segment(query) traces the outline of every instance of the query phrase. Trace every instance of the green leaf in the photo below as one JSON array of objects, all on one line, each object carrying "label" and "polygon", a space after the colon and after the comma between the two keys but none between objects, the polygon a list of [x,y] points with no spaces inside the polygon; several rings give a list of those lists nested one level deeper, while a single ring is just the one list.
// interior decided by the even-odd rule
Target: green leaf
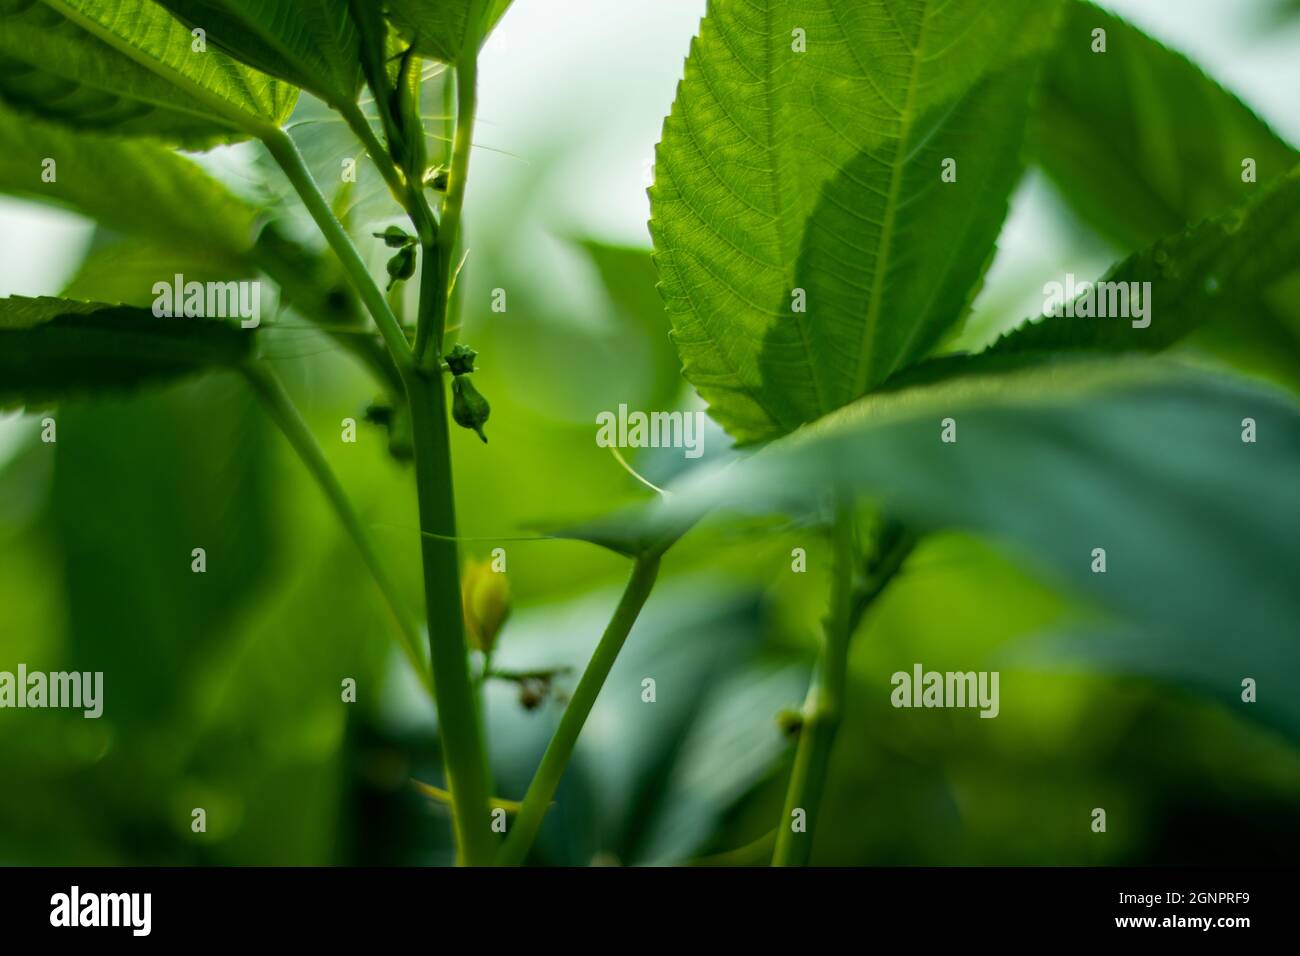
[{"label": "green leaf", "polygon": [[[84,265],[77,289],[64,292],[69,296],[127,303],[152,302],[152,284],[181,272],[187,279],[221,281],[249,277],[259,268],[281,286],[281,302],[292,304],[306,320],[322,325],[392,391],[402,392],[396,369],[381,342],[356,333],[364,325],[362,312],[331,254],[309,251],[290,241],[274,225],[258,228],[264,215],[204,172],[196,163],[157,144],[76,134],[56,125],[22,118],[0,107],[0,192],[66,207],[132,239],[129,246],[120,244],[95,252],[96,262]],[[43,175],[47,158],[56,160],[50,183]]]},{"label": "green leaf", "polygon": [[[656,289],[657,275],[649,249],[619,246],[588,239],[576,242],[595,266],[612,307],[613,326],[623,357],[620,362],[621,389],[624,396],[639,395],[644,407],[661,408],[673,406],[681,392],[680,362],[667,334],[663,300]],[[648,387],[641,385],[645,378],[649,378]]]},{"label": "green leaf", "polygon": [[210,282],[255,278],[256,271],[252,265],[229,263],[218,255],[134,236],[128,237],[100,229],[94,233],[89,247],[76,272],[60,292],[61,299],[106,302],[149,308],[156,298],[153,288],[156,281],[171,280],[179,273],[188,281]]},{"label": "green leaf", "polygon": [[[1139,248],[1210,217],[1221,217],[1264,194],[1300,162],[1300,155],[1241,102],[1183,56],[1168,49],[1130,25],[1086,2],[1071,0],[1055,54],[1049,58],[1031,127],[1031,138],[1039,163],[1060,187],[1060,193],[1082,219],[1127,251]],[[1178,323],[1207,325],[1208,311],[1220,312],[1233,300],[1240,308],[1230,324],[1211,327],[1198,336],[1198,345],[1232,364],[1295,386],[1300,373],[1287,356],[1296,353],[1298,317],[1295,300],[1271,301],[1244,285],[1237,290],[1221,292],[1205,313],[1199,305],[1174,311]],[[1092,53],[1092,30],[1106,30],[1107,53]],[[1243,160],[1253,159],[1257,182],[1243,182]],[[1155,338],[1134,333],[1132,347],[1155,344]],[[1163,313],[1168,319],[1173,300],[1165,295]]]},{"label": "green leaf", "polygon": [[[932,347],[961,317],[992,250],[1015,179],[1035,55],[1050,37],[1055,4],[1018,0],[994,5],[945,3],[941,0],[872,0],[847,7],[829,0],[765,0],[739,4],[714,0],[701,27],[658,149],[651,224],[662,284],[686,376],[711,405],[714,417],[741,442],[771,438],[853,400]],[[946,158],[957,159],[956,182],[940,181]]]},{"label": "green leaf", "polygon": [[125,389],[170,380],[213,367],[238,365],[251,356],[252,335],[236,326],[210,319],[156,317],[149,309],[49,298],[8,297],[0,300],[0,407],[39,405],[82,394]]},{"label": "green leaf", "polygon": [[154,136],[194,149],[243,138],[256,129],[281,123],[291,112],[298,91],[234,61],[217,50],[195,51],[190,32],[157,3],[141,0],[0,0],[0,98],[26,113],[58,121],[73,128],[135,136]]},{"label": "green leaf", "polygon": [[[1295,167],[1300,155],[1238,99],[1204,74],[1198,66],[1093,4],[1072,0],[1068,6],[1056,51],[1047,59],[1029,133],[1038,161],[1061,188],[1062,195],[1088,222],[1126,249],[1135,249],[1208,217],[1220,215],[1243,204]],[[1242,161],[1249,157],[1256,161],[1258,183],[1242,182]],[[1092,30],[1106,30],[1106,53],[1092,53]]]},{"label": "green leaf", "polygon": [[414,43],[417,53],[449,63],[457,62],[463,52],[475,17],[480,18],[476,31],[481,44],[510,6],[512,0],[388,0],[389,19]]},{"label": "green leaf", "polygon": [[[222,651],[251,653],[237,643],[251,625],[245,615],[251,601],[267,586],[278,541],[274,474],[268,465],[268,450],[274,448],[269,422],[242,381],[233,376],[213,376],[160,391],[64,403],[59,410],[49,521],[52,544],[59,549],[67,612],[64,634],[68,654],[89,670],[104,671],[106,688],[118,688],[106,701],[105,717],[129,739],[157,740],[160,732],[167,735],[167,772],[159,773],[163,785],[171,787],[200,728],[212,730],[196,691],[236,662]],[[192,572],[193,548],[205,549],[207,574]],[[136,752],[131,768],[151,766],[147,744]]]},{"label": "green leaf", "polygon": [[1242,303],[1256,300],[1271,287],[1300,268],[1300,171],[1300,167],[1241,210],[1199,224],[1179,234],[1161,240],[1115,266],[1102,281],[1114,283],[1149,282],[1149,327],[1135,327],[1130,319],[1059,315],[1031,320],[1003,336],[986,351],[990,354],[1048,353],[1071,350],[1121,351],[1155,351],[1168,347],[1202,326],[1219,323],[1251,327],[1259,322],[1258,309],[1242,309]]},{"label": "green leaf", "polygon": [[[1150,360],[1068,363],[1005,374],[971,376],[932,386],[870,396],[730,467],[707,469],[681,484],[662,503],[607,519],[586,529],[633,551],[645,540],[683,528],[712,508],[815,515],[833,489],[865,496],[922,530],[953,528],[986,536],[1023,561],[1029,569],[1135,624],[1150,653],[1174,673],[1181,658],[1201,654],[1234,665],[1222,673],[1226,686],[1238,687],[1241,675],[1269,674],[1282,687],[1300,679],[1300,647],[1290,623],[1300,618],[1300,592],[1293,579],[1300,562],[1300,503],[1292,477],[1300,471],[1300,408],[1282,394],[1239,381]],[[1248,710],[1300,735],[1300,697],[1280,694]],[[1093,548],[1107,549],[1107,573],[1092,573]],[[941,442],[941,421],[954,419],[957,442]],[[1257,442],[1241,441],[1245,418],[1256,422]]]},{"label": "green leaf", "polygon": [[233,268],[253,245],[257,213],[192,161],[158,145],[75,133],[54,124],[25,118],[0,107],[0,192],[63,206],[121,232],[145,236],[182,249],[208,252],[215,266],[225,262]]},{"label": "green leaf", "polygon": [[360,41],[345,0],[157,0],[188,26],[205,29],[208,40],[235,59],[308,90],[332,103],[354,103],[361,84]]}]

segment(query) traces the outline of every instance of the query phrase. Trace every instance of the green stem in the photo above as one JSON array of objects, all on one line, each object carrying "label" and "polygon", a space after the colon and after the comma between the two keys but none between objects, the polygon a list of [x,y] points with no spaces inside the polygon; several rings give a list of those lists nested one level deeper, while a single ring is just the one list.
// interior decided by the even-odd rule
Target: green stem
[{"label": "green stem", "polygon": [[459,235],[471,155],[472,136],[476,112],[477,90],[477,37],[467,40],[468,52],[456,67],[457,112],[447,190],[436,239],[436,256],[431,257],[436,263],[436,294],[442,301],[442,307],[436,310],[436,321],[427,321],[423,313],[417,331],[414,353],[416,363],[424,367],[430,364],[429,354],[435,362],[442,352],[447,312],[446,301]]},{"label": "green stem", "polygon": [[353,244],[321,193],[295,144],[284,130],[274,129],[262,133],[262,140],[273,158],[285,173],[327,241],[336,254],[375,322],[400,369],[411,362],[411,350],[404,333]]},{"label": "green stem", "polygon": [[419,633],[365,528],[319,446],[280,381],[267,366],[251,363],[241,368],[246,379],[320,488],[361,556],[389,607],[398,626],[403,651],[425,688],[432,694],[433,685],[429,668],[420,651]]},{"label": "green stem", "polygon": [[335,108],[362,143],[374,164],[381,174],[394,198],[401,204],[406,191],[406,184],[387,151],[379,140],[360,108],[355,102],[335,103]]},{"label": "green stem", "polygon": [[429,373],[408,366],[404,373],[411,416],[417,486],[429,637],[439,725],[460,861],[471,866],[489,863],[496,848],[489,811],[490,780],[483,732],[469,661],[462,609],[446,395],[440,371]]},{"label": "green stem", "polygon": [[536,837],[543,818],[557,789],[585,722],[636,619],[650,594],[658,573],[660,558],[658,553],[638,558],[620,601],[568,704],[524,798],[522,807],[497,858],[498,865],[517,866],[523,863]]},{"label": "green stem", "polygon": [[[816,819],[832,746],[841,715],[846,684],[848,647],[851,634],[853,601],[852,575],[856,558],[851,511],[843,507],[837,510],[833,528],[834,558],[830,611],[826,620],[822,652],[805,701],[798,745],[773,857],[773,866],[804,865],[809,858]],[[794,831],[795,815],[802,812],[804,832]]]},{"label": "green stem", "polygon": [[[803,709],[804,718],[772,862],[774,866],[800,866],[808,863],[835,736],[842,716],[846,688],[850,640],[863,616],[897,574],[917,540],[897,523],[887,523],[878,535],[876,549],[862,583],[854,582],[858,556],[854,535],[853,510],[847,502],[838,507],[833,528],[834,560],[830,612],[827,616],[822,654]],[[804,810],[805,832],[793,831],[795,810]]]}]

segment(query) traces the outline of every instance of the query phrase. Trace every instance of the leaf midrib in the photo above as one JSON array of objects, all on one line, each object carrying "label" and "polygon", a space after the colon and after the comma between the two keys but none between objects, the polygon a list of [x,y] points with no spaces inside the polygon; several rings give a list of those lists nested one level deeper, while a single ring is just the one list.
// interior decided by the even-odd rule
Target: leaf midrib
[{"label": "leaf midrib", "polygon": [[865,394],[880,314],[884,280],[889,270],[889,261],[907,151],[915,120],[916,100],[928,26],[932,9],[930,2],[926,0],[913,57],[907,93],[900,119],[900,128],[891,165],[891,180],[887,194],[876,266],[866,321],[866,327],[859,353],[854,382],[854,397]]}]

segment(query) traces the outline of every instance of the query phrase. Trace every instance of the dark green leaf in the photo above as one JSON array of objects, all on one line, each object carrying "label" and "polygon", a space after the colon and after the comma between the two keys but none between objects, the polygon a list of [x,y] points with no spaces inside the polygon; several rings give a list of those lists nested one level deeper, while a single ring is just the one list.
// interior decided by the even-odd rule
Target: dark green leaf
[{"label": "dark green leaf", "polygon": [[1259,323],[1259,309],[1242,309],[1242,304],[1258,300],[1269,288],[1300,268],[1300,172],[1300,167],[1241,210],[1199,224],[1179,234],[1164,239],[1125,260],[1109,272],[1103,282],[1125,284],[1149,282],[1149,327],[1135,326],[1129,318],[1056,315],[1032,320],[1003,336],[987,351],[992,354],[1048,353],[1072,350],[1121,351],[1155,351],[1168,347],[1203,325],[1228,322],[1237,327]]},{"label": "dark green leaf", "polygon": [[[936,386],[872,395],[728,469],[709,469],[672,489],[673,496],[654,506],[599,522],[583,531],[633,550],[655,535],[674,531],[713,508],[804,514],[817,512],[833,488],[867,496],[921,529],[956,528],[988,536],[1046,577],[1133,622],[1168,674],[1177,674],[1181,658],[1205,653],[1234,664],[1222,679],[1235,686],[1241,675],[1270,674],[1284,687],[1300,679],[1300,648],[1290,623],[1300,618],[1300,591],[1293,580],[1300,563],[1300,502],[1292,477],[1300,472],[1300,409],[1278,392],[1157,362],[1113,360],[1104,364],[1074,363],[951,380]],[[1282,693],[1249,708],[1251,713],[1300,734],[1300,698]],[[1093,548],[1107,550],[1107,573],[1092,573]],[[941,421],[954,419],[957,442],[941,442]],[[1257,442],[1241,441],[1246,417],[1256,424]]]},{"label": "dark green leaf", "polygon": [[213,319],[155,317],[150,309],[48,298],[9,297],[0,300],[0,407],[42,404],[81,394],[124,389],[161,382],[214,367],[238,365],[251,355],[252,336],[247,330]]},{"label": "dark green leaf", "polygon": [[[1300,154],[1281,139],[1243,103],[1204,74],[1200,68],[1123,21],[1089,3],[1070,0],[1055,51],[1046,62],[1030,130],[1038,160],[1061,187],[1062,196],[1088,221],[1127,250],[1137,248],[1203,219],[1235,209],[1287,174],[1300,160]],[[1258,183],[1242,182],[1242,163],[1247,157],[1256,161]],[[1092,53],[1092,30],[1106,30],[1106,53]]]},{"label": "dark green leaf", "polygon": [[[263,584],[274,545],[267,456],[270,426],[243,382],[233,377],[211,377],[156,393],[96,397],[93,401],[64,403],[58,413],[57,457],[50,508],[54,539],[65,558],[68,648],[81,667],[105,672],[106,720],[132,731],[166,737],[173,768],[179,764],[196,728],[184,716],[203,708],[190,689],[206,685],[207,667],[223,660],[217,653],[241,632],[233,624]],[[193,548],[205,549],[207,572],[192,572]]]}]

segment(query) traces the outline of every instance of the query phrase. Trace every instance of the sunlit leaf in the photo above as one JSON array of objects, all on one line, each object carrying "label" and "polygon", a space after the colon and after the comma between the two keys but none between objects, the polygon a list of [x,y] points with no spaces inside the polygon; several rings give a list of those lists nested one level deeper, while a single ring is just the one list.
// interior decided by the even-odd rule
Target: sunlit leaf
[{"label": "sunlit leaf", "polygon": [[121,232],[145,236],[173,247],[207,252],[215,262],[233,265],[253,246],[257,210],[232,193],[192,161],[156,144],[75,133],[50,122],[31,120],[0,107],[0,192],[62,206]]},{"label": "sunlit leaf", "polygon": [[234,61],[214,48],[198,49],[198,40],[168,12],[151,0],[0,0],[0,96],[14,108],[82,130],[153,136],[194,149],[246,137],[253,128],[281,123],[292,109],[298,90]]},{"label": "sunlit leaf", "polygon": [[1036,54],[1051,36],[1055,4],[1017,0],[995,4],[933,0],[875,0],[849,5],[822,0],[762,0],[756,3],[710,2],[657,152],[651,226],[663,289],[687,377],[711,405],[711,413],[741,442],[770,438],[850,402],[929,349],[961,318],[991,253],[1014,184]]},{"label": "sunlit leaf", "polygon": [[243,63],[319,95],[332,103],[353,103],[361,86],[360,43],[346,0],[158,0],[188,26],[205,30],[209,42]]},{"label": "sunlit leaf", "polygon": [[449,63],[457,61],[463,52],[475,15],[479,18],[477,32],[481,39],[487,36],[509,7],[513,0],[389,0],[388,6],[389,16],[397,26],[414,44],[417,52]]}]

